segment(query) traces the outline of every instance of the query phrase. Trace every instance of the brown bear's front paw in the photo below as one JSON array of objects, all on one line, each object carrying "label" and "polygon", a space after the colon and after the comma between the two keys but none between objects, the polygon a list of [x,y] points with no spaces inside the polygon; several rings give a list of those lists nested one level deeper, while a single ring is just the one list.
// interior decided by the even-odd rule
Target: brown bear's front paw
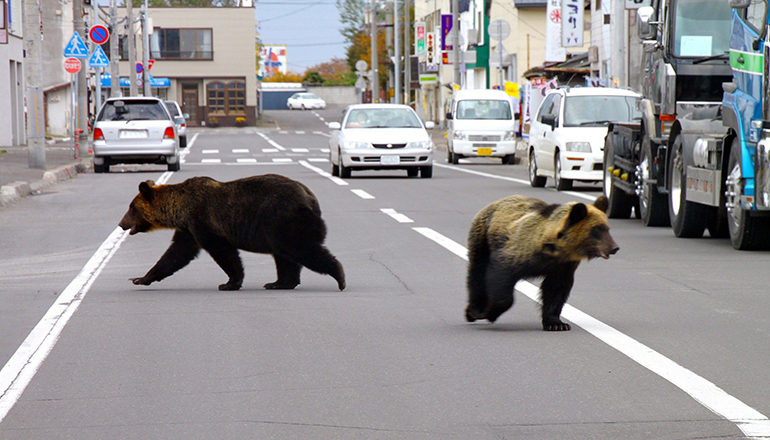
[{"label": "brown bear's front paw", "polygon": [[477,320],[481,319],[485,319],[485,317],[484,313],[478,311],[471,308],[471,307],[467,307],[465,314],[465,317],[467,322],[474,322]]},{"label": "brown bear's front paw", "polygon": [[268,283],[264,285],[264,288],[268,290],[291,290],[295,288],[299,283],[289,283],[277,281],[272,283]]},{"label": "brown bear's front paw", "polygon": [[544,322],[543,327],[544,331],[570,331],[571,329],[570,325],[559,320]]},{"label": "brown bear's front paw", "polygon": [[219,285],[218,288],[221,291],[232,291],[239,290],[243,284],[239,283],[231,283],[227,282],[229,283]]},{"label": "brown bear's front paw", "polygon": [[135,285],[149,285],[153,282],[151,281],[145,277],[141,277],[137,278],[130,278],[129,280]]}]

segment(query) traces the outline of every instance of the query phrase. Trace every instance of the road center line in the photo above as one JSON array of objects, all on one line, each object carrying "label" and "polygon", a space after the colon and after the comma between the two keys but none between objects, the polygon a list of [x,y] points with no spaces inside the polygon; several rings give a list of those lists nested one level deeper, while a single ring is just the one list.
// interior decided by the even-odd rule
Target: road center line
[{"label": "road center line", "polygon": [[[562,316],[608,345],[682,390],[714,413],[734,423],[749,438],[770,438],[770,419],[753,408],[727,393],[716,385],[612,327],[567,304],[562,311]],[[429,228],[416,227],[412,229],[467,261],[467,249],[458,243]],[[538,287],[527,281],[519,281],[516,285],[516,290],[540,304]]]},{"label": "road center line", "polygon": [[400,223],[413,223],[414,221],[408,217],[395,211],[394,209],[385,208],[380,211],[391,217]]},{"label": "road center line", "polygon": [[350,191],[357,195],[363,199],[375,199],[375,197],[363,190],[359,189],[353,189]]},{"label": "road center line", "polygon": [[340,178],[333,176],[329,173],[319,168],[309,164],[308,162],[303,160],[299,160],[298,163],[307,168],[329,179],[338,185],[343,186],[347,186],[348,182]]},{"label": "road center line", "polygon": [[274,141],[267,136],[263,133],[259,131],[256,133],[265,140],[271,145],[277,149],[281,151],[286,151],[286,148],[285,148]]}]

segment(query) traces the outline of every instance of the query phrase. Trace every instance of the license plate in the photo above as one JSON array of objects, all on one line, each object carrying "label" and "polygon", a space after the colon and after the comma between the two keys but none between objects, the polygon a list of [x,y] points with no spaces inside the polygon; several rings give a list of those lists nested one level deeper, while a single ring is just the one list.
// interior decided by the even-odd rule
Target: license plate
[{"label": "license plate", "polygon": [[148,134],[146,130],[121,130],[119,137],[122,139],[140,139],[147,138]]},{"label": "license plate", "polygon": [[487,156],[492,155],[493,151],[492,148],[478,148],[477,150],[477,154],[480,156]]},{"label": "license plate", "polygon": [[385,155],[381,156],[381,164],[384,165],[396,165],[400,164],[400,156],[396,155]]}]

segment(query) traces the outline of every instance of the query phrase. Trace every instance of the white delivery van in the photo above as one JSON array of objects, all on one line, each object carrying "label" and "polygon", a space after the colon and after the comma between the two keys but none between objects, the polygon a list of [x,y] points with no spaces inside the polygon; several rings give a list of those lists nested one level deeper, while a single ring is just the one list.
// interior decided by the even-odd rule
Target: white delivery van
[{"label": "white delivery van", "polygon": [[460,157],[501,157],[503,164],[513,164],[516,150],[515,117],[510,98],[503,90],[461,90],[454,93],[449,112],[446,116],[448,125],[447,142],[448,162],[457,164]]}]

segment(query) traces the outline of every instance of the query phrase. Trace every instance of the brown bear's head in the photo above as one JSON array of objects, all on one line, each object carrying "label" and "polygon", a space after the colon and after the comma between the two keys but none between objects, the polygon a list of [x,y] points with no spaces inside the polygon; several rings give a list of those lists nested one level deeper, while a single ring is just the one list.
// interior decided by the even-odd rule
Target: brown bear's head
[{"label": "brown bear's head", "polygon": [[124,230],[130,230],[129,234],[132,235],[142,232],[148,232],[161,227],[155,216],[152,203],[156,198],[157,193],[154,181],[150,180],[139,184],[139,193],[133,200],[130,205],[128,210],[118,225]]},{"label": "brown bear's head", "polygon": [[619,247],[609,233],[609,224],[605,213],[608,207],[608,199],[604,196],[600,196],[592,206],[581,203],[571,204],[562,228],[557,235],[554,251],[563,258],[573,261],[588,260],[599,257],[607,259],[618,251]]}]

